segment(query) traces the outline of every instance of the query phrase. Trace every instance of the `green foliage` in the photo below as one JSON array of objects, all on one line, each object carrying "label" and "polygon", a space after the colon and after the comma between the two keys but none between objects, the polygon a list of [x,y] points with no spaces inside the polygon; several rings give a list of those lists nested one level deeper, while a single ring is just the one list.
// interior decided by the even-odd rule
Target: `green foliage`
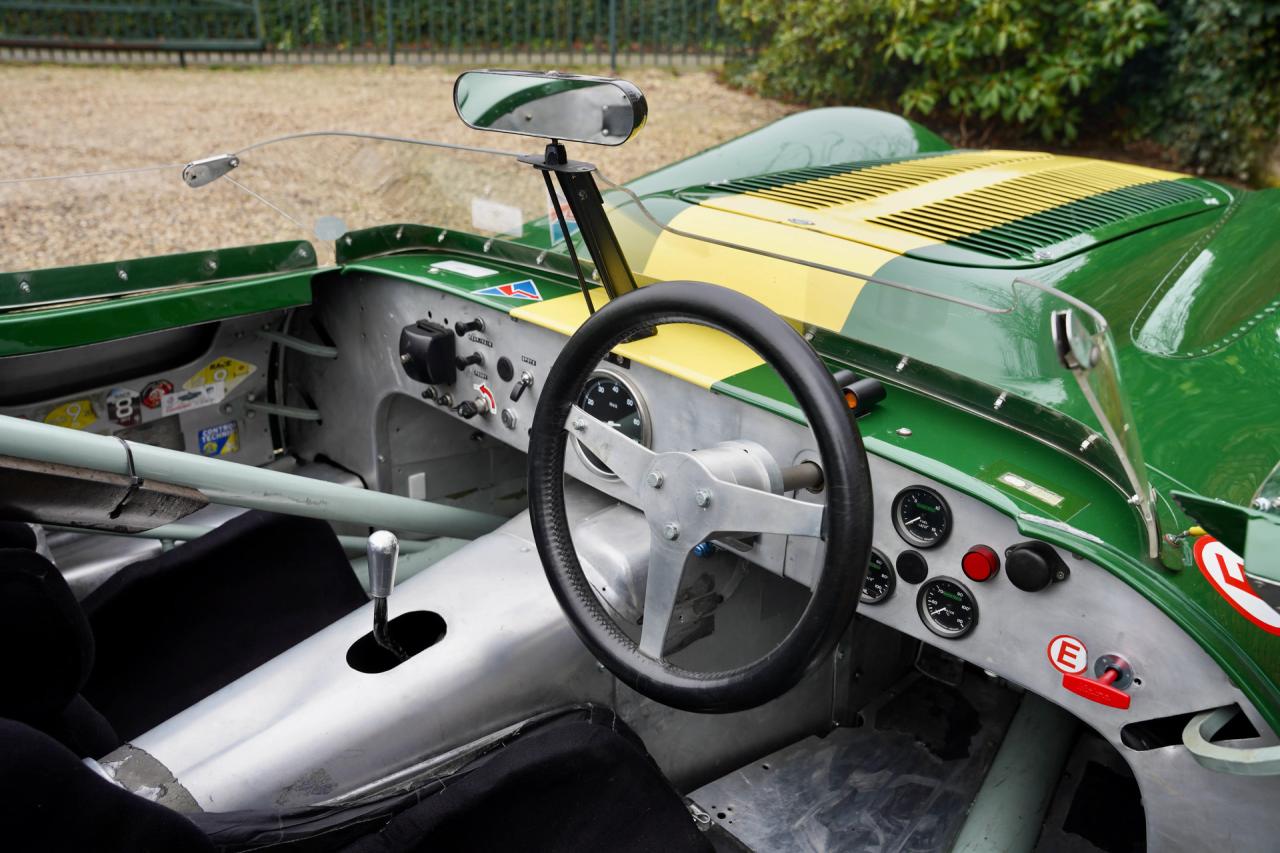
[{"label": "green foliage", "polygon": [[1271,0],[1183,0],[1171,9],[1168,47],[1158,55],[1136,100],[1144,121],[1140,128],[1171,149],[1181,165],[1203,172],[1229,175],[1245,182],[1265,178],[1266,160],[1280,142],[1280,5]]},{"label": "green foliage", "polygon": [[1046,138],[1074,139],[1080,127],[1082,108],[1109,92],[1127,61],[1158,38],[1164,19],[1152,0],[848,0],[800,0],[784,4],[771,0],[721,0],[721,12],[727,23],[758,47],[753,65],[741,71],[741,80],[766,94],[813,103],[846,102],[884,105],[893,97],[904,112],[923,116],[943,112],[960,120],[962,135],[973,125],[1002,125],[1039,133]]}]

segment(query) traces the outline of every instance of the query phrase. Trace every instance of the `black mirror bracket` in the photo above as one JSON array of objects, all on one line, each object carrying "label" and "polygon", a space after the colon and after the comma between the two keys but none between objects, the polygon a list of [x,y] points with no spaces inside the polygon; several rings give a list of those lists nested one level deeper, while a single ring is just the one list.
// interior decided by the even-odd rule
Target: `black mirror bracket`
[{"label": "black mirror bracket", "polygon": [[522,155],[517,159],[543,172],[552,209],[558,218],[568,251],[590,312],[595,310],[588,291],[588,285],[563,213],[551,183],[551,173],[555,173],[562,194],[567,201],[604,289],[612,300],[638,289],[635,278],[603,206],[603,200],[593,175],[596,168],[593,164],[568,159],[564,144],[551,139],[542,155]]}]

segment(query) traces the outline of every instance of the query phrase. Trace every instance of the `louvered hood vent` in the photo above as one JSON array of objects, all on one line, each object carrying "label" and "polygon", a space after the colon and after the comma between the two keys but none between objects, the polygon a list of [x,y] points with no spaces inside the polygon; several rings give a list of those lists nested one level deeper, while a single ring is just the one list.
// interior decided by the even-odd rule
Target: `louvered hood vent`
[{"label": "louvered hood vent", "polygon": [[832,207],[866,200],[980,168],[1039,159],[1052,159],[1052,155],[1026,152],[965,152],[944,154],[906,160],[867,162],[798,169],[718,184],[715,189],[737,192],[813,210]]},{"label": "louvered hood vent", "polygon": [[1224,190],[1207,183],[1160,170],[1050,154],[1002,151],[961,152],[899,160],[798,169],[714,185],[700,198],[702,205],[811,229],[924,259],[976,266],[1030,266],[1045,263],[1162,222],[1210,210],[1229,199]]}]

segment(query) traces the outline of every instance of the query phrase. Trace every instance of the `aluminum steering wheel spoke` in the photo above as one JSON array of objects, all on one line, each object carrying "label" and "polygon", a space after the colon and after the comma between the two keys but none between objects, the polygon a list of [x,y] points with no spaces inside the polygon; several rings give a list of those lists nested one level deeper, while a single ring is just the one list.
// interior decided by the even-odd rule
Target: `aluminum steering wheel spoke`
[{"label": "aluminum steering wheel spoke", "polygon": [[656,660],[662,659],[668,632],[675,610],[677,598],[686,565],[694,544],[668,539],[661,530],[651,527],[652,532],[639,651]]},{"label": "aluminum steering wheel spoke", "polygon": [[717,478],[708,495],[708,505],[711,515],[707,522],[715,533],[730,534],[739,533],[776,534],[817,538],[823,538],[824,504],[807,502],[761,490],[731,483]]},{"label": "aluminum steering wheel spoke", "polygon": [[565,425],[568,433],[635,492],[639,493],[645,476],[654,461],[656,454],[602,421],[589,414],[575,404],[571,409]]}]

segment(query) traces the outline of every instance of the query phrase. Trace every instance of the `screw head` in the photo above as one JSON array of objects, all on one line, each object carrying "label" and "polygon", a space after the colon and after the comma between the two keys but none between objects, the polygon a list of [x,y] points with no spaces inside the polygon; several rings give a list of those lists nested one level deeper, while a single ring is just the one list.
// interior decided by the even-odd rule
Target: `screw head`
[{"label": "screw head", "polygon": [[907,427],[902,427],[895,430],[896,434],[902,437],[909,437],[913,434],[911,429]]},{"label": "screw head", "polygon": [[31,286],[29,282],[25,280],[21,280],[19,284],[19,289],[21,293],[26,294],[31,293]]},{"label": "screw head", "polygon": [[695,495],[695,503],[698,507],[705,508],[711,504],[712,496],[711,492],[707,489],[701,488],[696,490]]},{"label": "screw head", "polygon": [[661,471],[653,470],[646,475],[645,484],[652,488],[657,489],[662,487],[664,480],[664,476]]},{"label": "screw head", "polygon": [[679,536],[679,527],[676,523],[672,522],[666,524],[663,528],[663,535],[665,539],[672,541],[677,540]]},{"label": "screw head", "polygon": [[585,432],[587,425],[585,419],[579,418],[572,423],[573,429],[578,432]]}]

